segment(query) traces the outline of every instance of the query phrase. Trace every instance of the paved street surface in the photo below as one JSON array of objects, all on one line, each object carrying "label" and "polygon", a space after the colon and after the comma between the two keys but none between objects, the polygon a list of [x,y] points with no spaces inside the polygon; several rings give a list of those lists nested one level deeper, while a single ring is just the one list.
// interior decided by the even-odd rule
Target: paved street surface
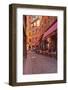
[{"label": "paved street surface", "polygon": [[56,73],[57,71],[57,61],[54,57],[50,57],[38,54],[37,54],[34,52],[29,51],[27,55],[27,59],[24,60],[24,64],[23,69],[24,67],[23,72],[25,74],[37,74],[50,73]]}]

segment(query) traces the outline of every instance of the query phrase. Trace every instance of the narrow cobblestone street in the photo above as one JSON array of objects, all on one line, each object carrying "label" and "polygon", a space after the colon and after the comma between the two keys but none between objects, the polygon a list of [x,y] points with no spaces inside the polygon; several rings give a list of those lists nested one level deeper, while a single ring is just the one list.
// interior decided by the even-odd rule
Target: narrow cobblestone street
[{"label": "narrow cobblestone street", "polygon": [[57,62],[56,58],[42,55],[38,54],[37,54],[34,52],[29,51],[27,54],[27,59],[24,60],[23,74],[37,74],[50,73],[56,73],[57,71]]}]

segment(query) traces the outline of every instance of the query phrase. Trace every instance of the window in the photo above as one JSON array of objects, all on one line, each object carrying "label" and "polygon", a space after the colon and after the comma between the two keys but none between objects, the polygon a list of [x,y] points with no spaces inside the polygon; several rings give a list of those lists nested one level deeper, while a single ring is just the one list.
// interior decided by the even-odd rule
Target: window
[{"label": "window", "polygon": [[31,32],[29,32],[29,36],[31,36]]},{"label": "window", "polygon": [[40,26],[40,20],[37,21],[37,26]]},{"label": "window", "polygon": [[31,39],[29,39],[29,42],[31,42]]},{"label": "window", "polygon": [[36,26],[36,23],[34,23],[34,26]]}]

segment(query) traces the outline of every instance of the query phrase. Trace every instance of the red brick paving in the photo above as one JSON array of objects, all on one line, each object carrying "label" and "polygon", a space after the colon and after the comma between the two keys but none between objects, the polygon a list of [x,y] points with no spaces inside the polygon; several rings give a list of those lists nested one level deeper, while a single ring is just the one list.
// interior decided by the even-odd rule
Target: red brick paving
[{"label": "red brick paving", "polygon": [[56,58],[52,57],[45,56],[43,55],[37,54],[34,52],[28,52],[27,57],[27,58],[24,62],[24,68],[23,66],[24,70],[23,68],[23,74],[37,74],[50,73],[56,73],[57,71],[57,62]]}]

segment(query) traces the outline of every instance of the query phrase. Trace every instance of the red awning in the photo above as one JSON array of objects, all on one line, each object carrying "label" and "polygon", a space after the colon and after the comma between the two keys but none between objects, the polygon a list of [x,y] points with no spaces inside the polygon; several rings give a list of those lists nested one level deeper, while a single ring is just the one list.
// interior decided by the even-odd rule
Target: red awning
[{"label": "red awning", "polygon": [[47,32],[44,33],[42,40],[44,40],[44,38],[48,36],[50,34],[56,30],[57,30],[57,22],[53,24],[47,31]]}]

